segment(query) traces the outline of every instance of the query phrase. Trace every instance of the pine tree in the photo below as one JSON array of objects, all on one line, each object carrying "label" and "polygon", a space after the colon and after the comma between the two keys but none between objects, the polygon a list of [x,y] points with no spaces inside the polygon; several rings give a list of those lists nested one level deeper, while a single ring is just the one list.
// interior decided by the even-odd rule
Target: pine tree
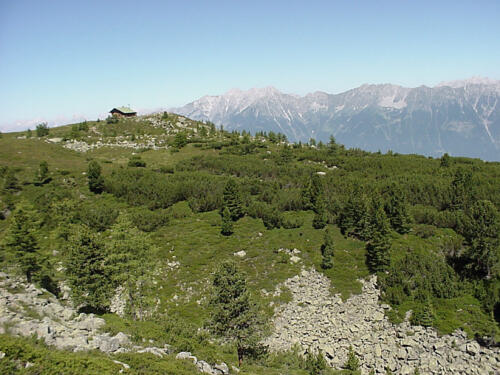
[{"label": "pine tree", "polygon": [[229,179],[226,184],[223,193],[223,205],[221,209],[221,214],[226,207],[230,213],[231,220],[236,221],[240,218],[244,216],[244,212],[243,205],[240,192],[237,184],[234,179]]},{"label": "pine tree", "polygon": [[391,244],[389,238],[379,233],[376,233],[371,240],[367,243],[366,248],[367,251],[366,256],[366,263],[369,269],[373,272],[381,272],[385,271],[389,268],[390,264],[390,250]]},{"label": "pine tree", "polygon": [[215,334],[222,337],[236,345],[239,364],[241,365],[244,357],[251,349],[257,347],[265,327],[262,316],[257,306],[251,299],[248,291],[245,278],[233,262],[227,261],[220,265],[214,275],[212,286],[212,294],[210,300],[210,305],[211,309],[210,314],[209,328]]},{"label": "pine tree", "polygon": [[7,192],[13,192],[21,190],[21,188],[19,184],[19,182],[15,174],[15,172],[12,168],[8,168],[5,176],[4,185],[4,190]]},{"label": "pine tree", "polygon": [[359,188],[355,188],[353,192],[349,196],[345,205],[339,214],[337,222],[342,234],[346,236],[349,235],[359,235],[366,226],[365,222],[367,217],[367,206],[366,201]]},{"label": "pine tree", "polygon": [[65,262],[67,278],[71,288],[74,302],[78,305],[82,304],[95,311],[105,311],[109,309],[109,302],[113,292],[112,282],[105,263],[105,245],[99,235],[94,233],[87,226],[78,226],[75,231],[68,241],[66,251],[68,255]]},{"label": "pine tree", "polygon": [[312,224],[315,229],[321,229],[325,227],[327,223],[326,207],[323,200],[320,196],[316,201],[314,207],[315,214],[313,220]]},{"label": "pine tree", "polygon": [[344,366],[347,370],[354,371],[360,370],[359,369],[359,360],[356,355],[351,345],[349,348],[348,357],[347,361]]},{"label": "pine tree", "polygon": [[368,214],[365,218],[366,219],[363,223],[363,227],[360,229],[361,233],[361,238],[365,240],[369,240],[376,236],[386,236],[390,233],[390,228],[389,221],[385,212],[383,208],[383,204],[379,198],[373,198],[371,202]]},{"label": "pine tree", "polygon": [[94,160],[89,163],[87,173],[89,189],[92,192],[98,194],[102,193],[104,189],[104,180],[101,174],[101,167],[98,162]]},{"label": "pine tree", "polygon": [[317,200],[322,196],[323,192],[323,187],[322,182],[319,175],[313,174],[305,183],[301,193],[302,195],[303,205],[305,210],[311,209],[316,210]]},{"label": "pine tree", "polygon": [[472,176],[472,172],[461,167],[455,172],[455,176],[451,184],[450,198],[451,196],[450,208],[453,210],[462,210],[467,209],[474,200],[473,185]]},{"label": "pine tree", "polygon": [[305,360],[304,366],[309,375],[321,375],[326,368],[327,368],[327,364],[325,359],[321,350],[320,350],[315,355],[312,351],[308,351]]},{"label": "pine tree", "polygon": [[322,261],[321,266],[324,269],[329,269],[333,267],[334,247],[333,237],[330,232],[328,228],[325,232],[324,242],[321,248],[322,257]]},{"label": "pine tree", "polygon": [[233,232],[233,222],[231,218],[231,215],[228,208],[226,207],[225,206],[222,212],[222,217],[221,234],[222,234],[226,236],[230,236]]},{"label": "pine tree", "polygon": [[420,325],[426,327],[432,327],[434,319],[434,314],[431,300],[430,296],[427,295],[424,302],[423,306],[419,306],[414,310],[410,319],[411,324],[416,325]]},{"label": "pine tree", "polygon": [[469,245],[467,255],[470,260],[470,268],[474,271],[476,275],[489,279],[492,275],[494,266],[497,261],[498,254],[497,254],[500,244],[500,216],[494,204],[487,200],[481,200],[474,203],[467,213],[468,224],[463,233]]},{"label": "pine tree", "polygon": [[408,210],[408,206],[403,192],[398,186],[394,185],[391,188],[389,201],[386,203],[385,208],[386,212],[391,224],[392,228],[397,232],[401,234],[409,233],[410,228],[411,218]]},{"label": "pine tree", "polygon": [[34,210],[28,205],[22,202],[16,209],[13,214],[4,243],[5,248],[12,253],[18,260],[22,271],[25,275],[28,282],[31,282],[34,274],[40,270],[39,259],[39,254],[37,254],[39,247],[34,234],[34,227],[33,222],[36,221]]},{"label": "pine tree", "polygon": [[39,168],[36,174],[35,179],[35,185],[42,185],[46,183],[49,179],[49,173],[48,164],[46,161],[42,161],[39,166]]},{"label": "pine tree", "polygon": [[440,166],[444,168],[446,168],[450,166],[450,157],[448,153],[444,153],[441,158],[440,161]]}]

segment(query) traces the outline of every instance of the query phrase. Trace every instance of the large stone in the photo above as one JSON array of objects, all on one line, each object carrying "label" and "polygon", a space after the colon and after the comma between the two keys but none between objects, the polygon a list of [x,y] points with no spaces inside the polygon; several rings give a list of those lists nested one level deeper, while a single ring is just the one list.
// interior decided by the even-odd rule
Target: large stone
[{"label": "large stone", "polygon": [[180,352],[176,355],[176,359],[186,359],[191,360],[196,364],[198,361],[196,357],[191,354],[191,352]]},{"label": "large stone", "polygon": [[476,342],[471,342],[466,345],[466,352],[471,355],[475,355],[479,354],[480,348],[479,344]]},{"label": "large stone", "polygon": [[213,366],[213,369],[216,374],[228,375],[229,373],[229,368],[226,363],[222,362],[221,364],[217,364]]},{"label": "large stone", "polygon": [[196,363],[196,365],[197,367],[200,372],[210,374],[215,374],[215,373],[210,365],[206,362],[202,360],[201,360]]}]

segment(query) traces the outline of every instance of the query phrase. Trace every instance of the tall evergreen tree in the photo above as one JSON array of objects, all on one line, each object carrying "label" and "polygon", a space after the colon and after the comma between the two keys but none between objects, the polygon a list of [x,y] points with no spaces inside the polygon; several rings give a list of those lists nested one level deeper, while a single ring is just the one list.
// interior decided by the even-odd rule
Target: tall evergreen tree
[{"label": "tall evergreen tree", "polygon": [[212,286],[212,294],[210,300],[210,316],[209,327],[213,333],[224,338],[228,341],[234,343],[237,349],[239,363],[241,366],[244,356],[254,348],[258,346],[265,326],[258,308],[256,304],[251,300],[244,276],[232,261],[226,261],[219,266],[214,275]]},{"label": "tall evergreen tree", "polygon": [[314,211],[315,213],[312,224],[315,229],[321,229],[325,227],[327,223],[326,207],[322,197],[319,197],[316,201],[314,207]]},{"label": "tall evergreen tree", "polygon": [[236,221],[240,218],[244,216],[244,212],[242,200],[238,185],[237,184],[234,179],[229,179],[226,184],[224,188],[223,195],[223,205],[221,209],[221,214],[226,207],[230,213],[231,220]]},{"label": "tall evergreen tree", "polygon": [[364,215],[356,227],[356,231],[359,237],[363,240],[369,240],[377,236],[387,236],[390,231],[389,221],[383,207],[382,201],[378,198],[372,198],[369,208],[368,212]]},{"label": "tall evergreen tree", "polygon": [[71,288],[74,302],[78,305],[82,304],[91,309],[97,311],[105,311],[109,309],[109,302],[113,292],[112,282],[105,263],[105,246],[102,239],[99,235],[94,233],[86,226],[78,226],[75,231],[68,241],[66,250],[67,254],[66,262],[65,262],[67,278]]},{"label": "tall evergreen tree", "polygon": [[337,222],[342,234],[345,235],[357,235],[362,232],[365,227],[366,216],[368,211],[366,201],[359,188],[355,188],[349,195],[346,203],[342,209],[338,217]]},{"label": "tall evergreen tree", "polygon": [[390,221],[392,228],[397,232],[401,234],[409,233],[410,228],[411,218],[409,213],[405,195],[404,194],[400,187],[396,185],[392,185],[390,191],[390,196],[388,201],[385,206],[385,210]]},{"label": "tall evergreen tree", "polygon": [[325,232],[324,241],[323,245],[321,247],[322,260],[321,267],[324,269],[329,269],[333,267],[334,247],[333,237],[328,228]]},{"label": "tall evergreen tree", "polygon": [[221,234],[222,234],[226,236],[230,236],[233,232],[233,223],[229,209],[226,207],[223,208],[222,215]]},{"label": "tall evergreen tree", "polygon": [[302,198],[304,209],[308,210],[309,209],[315,209],[318,199],[322,196],[323,192],[323,187],[321,179],[319,175],[313,174],[305,183],[301,193],[302,194]]},{"label": "tall evergreen tree", "polygon": [[104,180],[101,174],[101,167],[97,161],[93,160],[89,163],[87,173],[89,190],[94,193],[99,194],[103,192],[104,188]]},{"label": "tall evergreen tree", "polygon": [[463,210],[468,208],[473,201],[474,197],[472,175],[471,171],[461,167],[456,170],[451,186],[450,197],[451,198],[450,207],[453,210]]},{"label": "tall evergreen tree", "polygon": [[463,232],[469,247],[467,254],[470,260],[470,264],[472,269],[477,275],[488,279],[492,277],[494,265],[500,261],[500,216],[495,206],[489,200],[481,200],[474,203],[471,208],[467,211],[467,218],[468,224]]},{"label": "tall evergreen tree", "polygon": [[16,209],[13,214],[4,242],[5,248],[12,253],[18,260],[22,271],[25,275],[28,282],[31,282],[34,274],[40,270],[39,255],[37,252],[39,248],[34,232],[35,211],[28,204],[22,203]]},{"label": "tall evergreen tree", "polygon": [[366,255],[366,262],[369,269],[373,272],[381,272],[385,271],[389,268],[390,264],[390,250],[391,244],[389,239],[387,235],[383,235],[377,232],[367,244],[366,247],[367,252]]}]

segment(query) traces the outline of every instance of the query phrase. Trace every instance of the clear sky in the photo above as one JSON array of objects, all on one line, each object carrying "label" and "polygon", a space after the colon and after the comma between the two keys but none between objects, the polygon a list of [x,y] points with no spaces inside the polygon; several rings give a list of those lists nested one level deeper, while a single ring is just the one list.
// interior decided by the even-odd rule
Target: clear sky
[{"label": "clear sky", "polygon": [[206,94],[220,94],[234,87],[245,89],[272,85],[285,92],[301,94],[318,90],[336,93],[367,83],[393,83],[412,87],[424,84],[431,86],[443,81],[479,76],[500,79],[500,1],[380,0],[321,1],[269,0],[194,1],[104,0],[0,0],[0,131],[24,129],[46,119],[51,124],[65,123],[83,116],[91,119],[102,116],[114,106],[130,104],[134,109],[142,110],[182,105]]}]

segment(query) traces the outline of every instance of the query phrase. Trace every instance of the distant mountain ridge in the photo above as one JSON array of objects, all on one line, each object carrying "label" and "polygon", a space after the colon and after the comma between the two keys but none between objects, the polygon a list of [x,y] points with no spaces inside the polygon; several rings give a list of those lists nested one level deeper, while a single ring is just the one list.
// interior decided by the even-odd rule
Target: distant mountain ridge
[{"label": "distant mountain ridge", "polygon": [[423,86],[410,88],[389,84],[366,84],[339,94],[330,94],[319,91],[302,96],[283,93],[273,87],[246,90],[233,89],[220,96],[205,96],[182,107],[170,110],[197,120],[209,120],[228,129],[283,132],[292,141],[307,141],[312,137],[326,142],[332,133],[338,141],[348,146],[373,151],[391,151],[403,153],[415,153],[432,156],[439,156],[446,152],[455,156],[478,157],[487,160],[500,161],[500,82],[486,78],[474,77],[470,79],[441,83],[434,87]]}]

